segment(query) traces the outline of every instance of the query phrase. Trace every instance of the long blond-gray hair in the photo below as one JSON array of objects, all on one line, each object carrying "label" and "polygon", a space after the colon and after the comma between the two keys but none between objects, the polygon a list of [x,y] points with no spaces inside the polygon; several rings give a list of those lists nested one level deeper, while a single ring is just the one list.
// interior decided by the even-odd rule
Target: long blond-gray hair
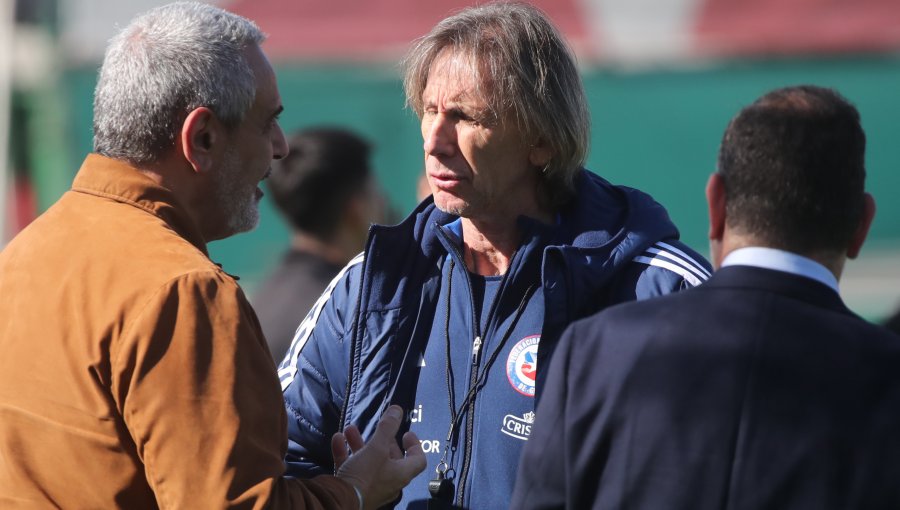
[{"label": "long blond-gray hair", "polygon": [[533,6],[512,2],[496,2],[463,10],[439,22],[428,34],[416,41],[404,61],[404,87],[408,106],[421,117],[423,113],[423,94],[433,62],[445,51],[473,62],[470,69],[494,119],[514,118],[526,140],[546,146],[551,152],[550,162],[542,171],[551,205],[559,205],[572,197],[574,178],[587,156],[590,133],[590,119],[583,87],[572,52],[545,14]]}]

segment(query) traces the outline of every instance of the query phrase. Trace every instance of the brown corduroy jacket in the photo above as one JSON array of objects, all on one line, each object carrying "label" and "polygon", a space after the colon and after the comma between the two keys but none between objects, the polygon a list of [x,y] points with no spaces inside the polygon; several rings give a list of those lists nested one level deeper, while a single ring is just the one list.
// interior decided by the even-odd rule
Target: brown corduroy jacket
[{"label": "brown corduroy jacket", "polygon": [[126,163],[90,154],[75,179],[72,189],[0,251],[0,508],[168,508],[173,509],[230,508],[355,508],[359,505],[351,485],[330,476],[304,481],[281,479],[287,439],[285,412],[274,366],[254,312],[235,280],[209,259],[201,234],[171,193]]}]

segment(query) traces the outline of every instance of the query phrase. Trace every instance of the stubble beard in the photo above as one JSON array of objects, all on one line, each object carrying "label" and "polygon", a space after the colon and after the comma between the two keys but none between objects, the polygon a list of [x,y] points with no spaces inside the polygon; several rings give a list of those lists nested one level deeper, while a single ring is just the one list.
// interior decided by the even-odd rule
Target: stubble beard
[{"label": "stubble beard", "polygon": [[252,230],[258,225],[260,219],[255,186],[248,192],[240,178],[243,169],[241,163],[233,150],[229,149],[225,158],[225,163],[221,168],[215,191],[215,197],[222,211],[228,236]]},{"label": "stubble beard", "polygon": [[434,193],[434,204],[442,212],[456,216],[463,217],[467,217],[472,209],[472,204],[468,201],[459,200],[455,196],[453,200],[447,200]]}]

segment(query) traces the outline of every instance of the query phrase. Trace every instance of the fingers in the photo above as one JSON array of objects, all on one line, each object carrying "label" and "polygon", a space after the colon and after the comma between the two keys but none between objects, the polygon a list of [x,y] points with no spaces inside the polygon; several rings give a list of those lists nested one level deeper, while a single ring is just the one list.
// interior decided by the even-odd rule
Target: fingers
[{"label": "fingers", "polygon": [[[413,432],[406,432],[402,439],[403,446],[402,450],[394,439],[401,424],[403,416],[402,410],[399,406],[393,405],[387,409],[379,422],[372,438],[369,444],[381,444],[382,448],[387,447],[388,458],[398,464],[398,469],[407,480],[411,479],[425,468],[427,463],[418,438]],[[357,427],[352,425],[347,427],[343,433],[336,433],[332,438],[332,452],[336,468],[340,468],[349,457],[351,452],[355,453],[360,451],[366,445]]]},{"label": "fingers", "polygon": [[414,432],[410,431],[406,432],[402,438],[403,445],[403,449],[409,454],[411,450],[418,450],[418,454],[424,455],[421,449],[421,443],[417,436]]},{"label": "fingers", "polygon": [[331,441],[331,448],[335,466],[335,469],[339,469],[348,458],[351,452],[355,452],[359,450],[364,446],[364,442],[358,429],[355,425],[350,425],[345,429],[344,433],[338,432],[333,435]]},{"label": "fingers", "polygon": [[344,434],[338,432],[333,435],[331,441],[331,447],[332,455],[334,460],[335,470],[339,469],[349,457],[349,453]]},{"label": "fingers", "polygon": [[402,408],[396,405],[391,405],[385,412],[378,424],[371,442],[380,442],[386,444],[396,443],[394,439],[401,425],[403,416]]},{"label": "fingers", "polygon": [[364,447],[365,443],[358,429],[355,425],[351,425],[344,429],[344,435],[349,446],[351,451],[355,452],[359,450]]},{"label": "fingers", "polygon": [[406,453],[406,459],[397,463],[401,465],[401,469],[407,477],[407,480],[411,480],[426,468],[427,463],[425,455],[421,447],[421,443],[414,432],[406,432],[402,439],[403,443],[403,447]]}]

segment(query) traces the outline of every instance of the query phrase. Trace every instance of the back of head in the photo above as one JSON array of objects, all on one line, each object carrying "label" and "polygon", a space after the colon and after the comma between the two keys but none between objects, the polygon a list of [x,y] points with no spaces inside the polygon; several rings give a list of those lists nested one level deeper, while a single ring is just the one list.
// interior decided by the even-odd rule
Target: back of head
[{"label": "back of head", "polygon": [[364,139],[348,131],[329,128],[318,128],[301,131],[293,135],[289,141],[290,152],[287,157],[274,162],[268,184],[276,204],[294,228],[327,241],[335,231],[343,212],[352,198],[363,192],[368,183],[370,174],[369,163],[370,146]]},{"label": "back of head", "polygon": [[727,226],[738,234],[748,236],[766,246],[804,254],[838,254],[846,250],[863,216],[865,170],[864,161],[865,137],[856,108],[834,90],[812,86],[797,86],[772,91],[741,111],[730,123],[722,140],[718,165],[725,191]]},{"label": "back of head", "polygon": [[590,119],[583,87],[572,53],[556,29],[541,11],[527,4],[499,2],[465,9],[443,20],[413,46],[404,63],[404,86],[408,105],[421,117],[423,113],[422,96],[432,64],[444,50],[463,57],[476,64],[471,69],[482,88],[479,92],[483,95],[495,119],[513,118],[526,138],[545,144],[552,152],[551,160],[544,172],[548,194],[556,205],[572,196],[574,177],[586,158],[589,145]]},{"label": "back of head", "polygon": [[227,127],[236,126],[253,103],[256,87],[254,76],[243,54],[245,49],[264,40],[264,35],[253,22],[208,4],[189,2],[178,2],[153,9],[136,18],[110,41],[100,73],[94,100],[94,149],[97,153],[138,164],[156,161],[172,147],[182,122],[190,111],[202,106],[209,107]]}]

